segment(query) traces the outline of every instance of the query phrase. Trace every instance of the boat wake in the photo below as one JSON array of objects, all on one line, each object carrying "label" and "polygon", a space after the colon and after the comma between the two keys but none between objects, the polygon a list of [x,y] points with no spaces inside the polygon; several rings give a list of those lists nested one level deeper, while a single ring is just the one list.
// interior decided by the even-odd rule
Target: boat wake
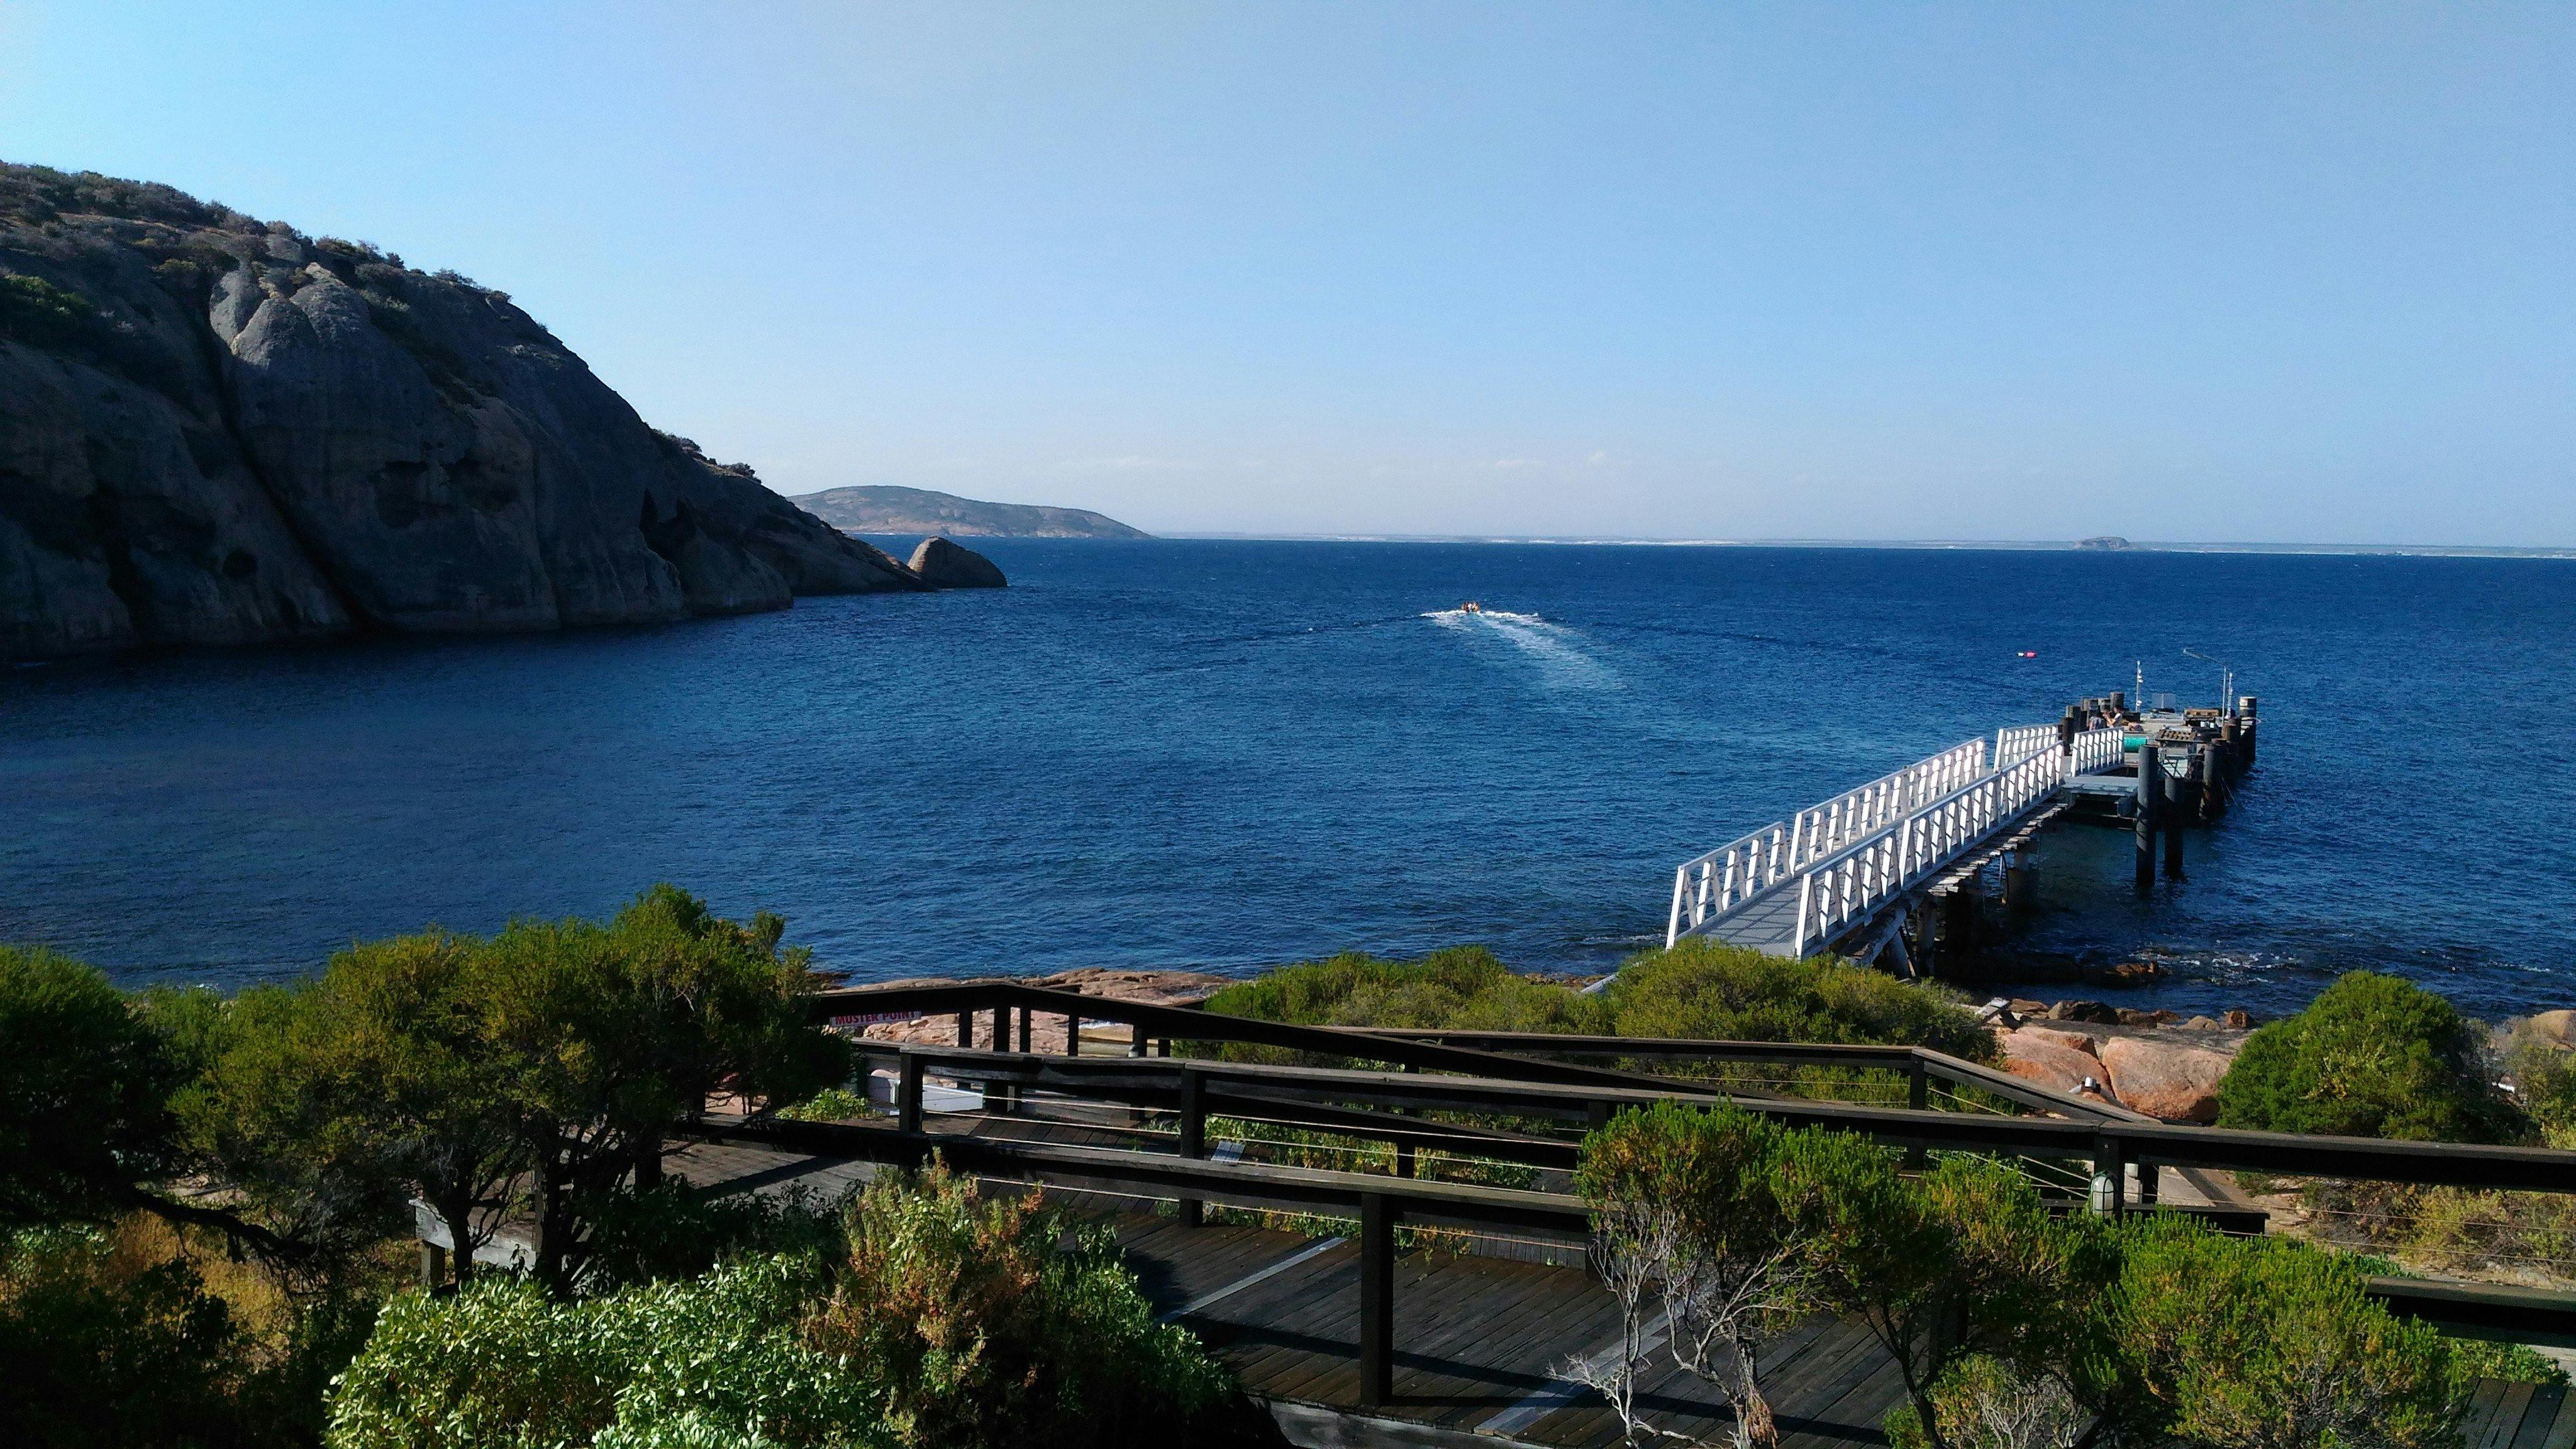
[{"label": "boat wake", "polygon": [[1535,613],[1518,613],[1487,608],[1472,610],[1461,608],[1426,612],[1421,617],[1449,630],[1470,634],[1489,634],[1517,648],[1539,669],[1543,682],[1553,687],[1579,689],[1606,689],[1618,687],[1618,675],[1587,649],[1579,632]]}]

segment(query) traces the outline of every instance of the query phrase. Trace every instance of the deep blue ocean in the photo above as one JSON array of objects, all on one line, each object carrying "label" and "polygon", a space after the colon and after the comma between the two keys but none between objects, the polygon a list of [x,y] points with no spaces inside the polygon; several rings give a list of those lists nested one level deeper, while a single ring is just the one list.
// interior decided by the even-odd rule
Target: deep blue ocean
[{"label": "deep blue ocean", "polygon": [[1481,941],[1524,969],[1598,969],[1660,939],[1674,866],[1692,854],[1961,739],[2052,717],[2068,699],[2132,685],[2214,703],[2218,672],[2183,649],[2230,660],[2264,708],[2261,763],[2229,819],[2189,841],[2188,879],[2131,894],[2124,835],[2063,826],[2044,845],[2036,948],[2165,960],[2175,977],[2124,1002],[2285,1010],[2351,967],[2402,970],[2488,1016],[2576,1001],[2576,562],[2441,558],[1155,540],[978,543],[1012,575],[1008,591],[808,599],[781,613],[653,628],[184,655],[0,669],[0,940],[54,944],[127,979],[242,983],[307,973],[349,940],[439,925],[484,931],[513,915],[604,914],[654,880],[678,882],[729,914],[776,909],[824,964],[863,979],[1134,964],[1243,972],[1354,947],[1388,955]]}]

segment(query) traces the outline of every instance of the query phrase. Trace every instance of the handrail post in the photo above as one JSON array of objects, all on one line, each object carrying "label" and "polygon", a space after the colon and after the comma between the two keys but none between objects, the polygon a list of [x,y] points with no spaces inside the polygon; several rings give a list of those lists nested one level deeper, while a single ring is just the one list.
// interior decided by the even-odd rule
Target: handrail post
[{"label": "handrail post", "polygon": [[2122,1146],[2116,1139],[2101,1136],[2095,1140],[2094,1168],[2090,1197],[2090,1209],[2097,1215],[2115,1219],[2123,1213],[2126,1170]]},{"label": "handrail post", "polygon": [[1801,878],[1799,907],[1795,934],[1793,938],[1793,959],[1804,959],[1814,880],[1812,874]]},{"label": "handrail post", "polygon": [[1395,1212],[1386,1195],[1378,1193],[1361,1194],[1360,1351],[1361,1380],[1358,1406],[1364,1409],[1383,1409],[1393,1400],[1393,1286]]},{"label": "handrail post", "polygon": [[1146,1029],[1142,1022],[1131,1023],[1131,1042],[1128,1056],[1135,1058],[1145,1058],[1148,1054],[1148,1041]]},{"label": "handrail post", "polygon": [[1065,1056],[1079,1057],[1081,1049],[1081,1014],[1077,1011],[1069,1011],[1065,1014],[1066,1030]]},{"label": "handrail post", "polygon": [[[1928,1078],[1927,1065],[1918,1049],[1909,1059],[1908,1079],[1908,1109],[1915,1111],[1928,1111]],[[1904,1161],[1908,1170],[1921,1170],[1926,1164],[1926,1152],[1920,1145],[1907,1148]]]},{"label": "handrail post", "polygon": [[923,1131],[924,1061],[915,1053],[905,1052],[900,1059],[897,1099],[899,1131],[918,1134]]},{"label": "handrail post", "polygon": [[[1205,1089],[1204,1074],[1196,1068],[1183,1067],[1180,1074],[1179,1153],[1184,1159],[1199,1160],[1205,1158]],[[1200,1227],[1204,1220],[1203,1204],[1199,1198],[1184,1196],[1177,1203],[1177,1215],[1180,1225],[1186,1228]]]}]

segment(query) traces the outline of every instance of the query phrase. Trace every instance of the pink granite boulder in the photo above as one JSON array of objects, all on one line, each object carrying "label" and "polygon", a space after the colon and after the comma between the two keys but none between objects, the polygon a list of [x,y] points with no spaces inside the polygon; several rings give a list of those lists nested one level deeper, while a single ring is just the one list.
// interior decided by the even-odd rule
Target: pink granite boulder
[{"label": "pink granite boulder", "polygon": [[2169,1121],[2212,1123],[2217,1115],[2219,1086],[2233,1060],[2231,1055],[2204,1045],[2134,1038],[2112,1038],[2100,1044],[2099,1055],[2116,1096],[2131,1109]]}]

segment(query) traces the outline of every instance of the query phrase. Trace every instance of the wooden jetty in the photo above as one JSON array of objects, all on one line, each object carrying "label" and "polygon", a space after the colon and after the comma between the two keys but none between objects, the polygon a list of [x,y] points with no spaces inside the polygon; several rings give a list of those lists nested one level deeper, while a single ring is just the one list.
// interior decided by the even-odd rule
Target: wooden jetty
[{"label": "wooden jetty", "polygon": [[1942,934],[1940,900],[1955,902],[2053,820],[2067,814],[2134,821],[2142,888],[2155,880],[2155,837],[2163,834],[2168,875],[2180,871],[2180,824],[2216,821],[2255,754],[2257,699],[2244,695],[2226,709],[2133,708],[2118,692],[2071,705],[2055,723],[2005,727],[1991,740],[1969,740],[1687,861],[1676,870],[1666,941],[1701,935],[1792,959],[1827,950],[1916,972],[1929,966]]},{"label": "wooden jetty", "polygon": [[[667,1170],[702,1187],[781,1191],[800,1181],[837,1195],[886,1165],[914,1167],[936,1156],[1001,1191],[1036,1186],[1056,1202],[1112,1222],[1158,1313],[1199,1333],[1301,1445],[1608,1445],[1618,1439],[1610,1409],[1564,1371],[1614,1340],[1611,1302],[1584,1270],[1590,1215],[1568,1190],[1582,1132],[1622,1106],[1722,1097],[1779,1121],[1857,1132],[1894,1150],[1974,1151],[2019,1165],[2062,1211],[2188,1213],[2227,1231],[2262,1231],[2264,1216],[2225,1185],[2232,1171],[2576,1194],[2576,1152],[2314,1137],[2169,1125],[1921,1048],[1307,1028],[990,981],[830,991],[815,1002],[819,1021],[954,1018],[954,1045],[858,1041],[876,1111],[835,1123],[705,1115],[690,1125]],[[1889,1363],[1854,1325],[1818,1317],[1772,1345],[1770,1384],[1786,1442],[1801,1449],[1884,1443],[1877,1425],[1897,1400]],[[2475,1284],[2374,1278],[2368,1290],[2393,1310],[2454,1332],[2576,1347],[2576,1303],[2564,1295]],[[2565,1395],[2491,1384],[2481,1389],[2469,1443],[2483,1449],[2568,1449]],[[1665,1365],[1645,1385],[1656,1422],[1707,1439],[1730,1427],[1724,1399]],[[1709,1068],[1838,1068],[1840,1098],[1772,1095],[1690,1074]],[[1097,1056],[1074,1029],[1062,1055],[1017,1049],[1034,1014],[1127,1025],[1123,1052]],[[1265,1140],[1258,1128],[1377,1150],[1367,1163],[1313,1167],[1314,1149]],[[1226,1045],[1281,1048],[1322,1067],[1221,1060]],[[438,1281],[438,1254],[424,1246],[424,1276]],[[1455,1181],[1463,1164],[1488,1182]]]}]

